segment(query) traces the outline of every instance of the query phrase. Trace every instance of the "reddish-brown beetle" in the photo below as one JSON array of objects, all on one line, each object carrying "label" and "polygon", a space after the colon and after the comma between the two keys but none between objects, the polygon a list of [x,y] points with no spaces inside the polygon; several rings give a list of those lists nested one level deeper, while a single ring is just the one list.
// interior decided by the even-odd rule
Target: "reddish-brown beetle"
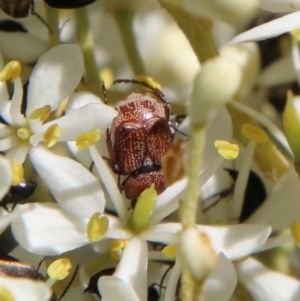
[{"label": "reddish-brown beetle", "polygon": [[125,180],[121,183],[119,182],[120,191],[124,190],[126,198],[136,200],[142,192],[153,184],[158,194],[165,190],[165,182],[161,170],[161,163],[164,156],[173,143],[173,134],[170,127],[171,119],[171,112],[169,103],[160,89],[143,81],[133,80],[118,80],[113,83],[130,83],[139,84],[148,88],[154,95],[158,97],[161,102],[156,101],[154,98],[144,94],[133,93],[123,99],[116,104],[115,108],[118,112],[118,116],[114,119],[110,130],[107,130],[107,146],[110,157],[108,161],[114,172],[120,176],[126,176]]}]

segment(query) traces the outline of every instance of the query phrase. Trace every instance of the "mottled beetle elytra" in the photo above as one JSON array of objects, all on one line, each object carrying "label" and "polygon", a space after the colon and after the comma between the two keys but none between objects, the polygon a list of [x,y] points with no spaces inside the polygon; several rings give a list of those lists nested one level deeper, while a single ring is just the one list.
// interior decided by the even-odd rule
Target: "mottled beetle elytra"
[{"label": "mottled beetle elytra", "polygon": [[[115,108],[118,112],[118,116],[114,118],[111,128],[107,130],[106,135],[107,148],[110,158],[106,159],[114,172],[119,175],[119,187],[122,192],[123,190],[127,199],[136,200],[144,190],[149,188],[153,183],[158,194],[162,193],[166,187],[164,178],[162,172],[162,159],[173,144],[173,135],[170,124],[172,123],[170,105],[161,90],[148,84],[147,82],[135,80],[118,80],[113,83],[128,83],[139,84],[149,89],[160,101],[158,101],[151,96],[144,94],[132,93],[116,103]],[[126,177],[120,184],[120,176]]]}]

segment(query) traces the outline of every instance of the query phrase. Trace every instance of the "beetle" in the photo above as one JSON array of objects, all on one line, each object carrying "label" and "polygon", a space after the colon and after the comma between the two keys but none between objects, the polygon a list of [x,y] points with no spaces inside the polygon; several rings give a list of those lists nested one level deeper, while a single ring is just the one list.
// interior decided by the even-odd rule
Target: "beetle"
[{"label": "beetle", "polygon": [[[26,278],[31,279],[35,281],[46,281],[45,277],[36,269],[30,265],[15,258],[11,256],[6,254],[0,246],[0,276],[7,276],[19,278]],[[64,290],[59,298],[57,298],[55,293],[53,293],[51,299],[48,301],[60,301],[62,298],[64,296],[74,280],[78,271],[79,266],[77,264],[73,275],[67,286]]]},{"label": "beetle", "polygon": [[[14,18],[21,18],[29,16],[29,12],[37,17],[48,27],[44,20],[35,12],[34,7],[34,0],[0,0],[0,6],[5,13]],[[97,0],[44,0],[50,7],[64,9],[70,9],[79,8],[91,4]]]},{"label": "beetle", "polygon": [[[121,191],[124,191],[127,198],[132,200],[136,200],[144,190],[149,188],[153,183],[158,194],[162,193],[166,187],[164,178],[162,172],[162,159],[173,144],[173,134],[171,130],[171,125],[172,121],[170,105],[161,90],[143,81],[121,79],[113,83],[128,83],[139,84],[148,88],[161,102],[148,95],[144,94],[132,93],[116,103],[115,108],[119,113],[113,120],[111,128],[106,130],[106,140],[108,152],[110,157],[107,160],[114,173],[119,175],[118,185]],[[120,176],[126,176],[124,181],[120,184]]]},{"label": "beetle", "polygon": [[[244,196],[243,206],[242,207],[241,216],[239,217],[239,221],[242,222],[247,219],[263,204],[267,197],[266,189],[262,181],[258,175],[254,171],[250,171],[248,180]],[[218,196],[217,200],[203,210],[204,213],[209,209],[214,206],[222,199],[233,194],[236,180],[239,172],[236,170],[228,168],[224,168],[225,171],[227,171],[234,182],[229,188],[215,194],[202,201],[207,201],[212,198]]]},{"label": "beetle", "polygon": [[[3,198],[0,202],[0,206],[4,208],[7,211],[12,211],[15,207],[17,204],[26,199],[33,194],[37,186],[35,181],[28,179],[23,179],[19,184],[15,186],[11,186],[10,190],[9,191]],[[8,208],[7,204],[13,204],[12,209]]]},{"label": "beetle", "polygon": [[[85,288],[84,293],[89,292],[87,293],[94,294],[102,301],[102,297],[100,292],[98,288],[98,282],[100,277],[105,276],[109,276],[113,275],[114,271],[115,271],[116,267],[109,267],[111,268],[107,268],[100,271],[95,274],[90,278],[88,286]],[[160,296],[161,292],[156,289],[155,286],[163,286],[160,284],[154,283],[149,286],[148,285],[147,301],[159,301]],[[170,269],[168,269],[166,273],[168,273]],[[163,278],[164,280],[165,275],[164,273]]]}]

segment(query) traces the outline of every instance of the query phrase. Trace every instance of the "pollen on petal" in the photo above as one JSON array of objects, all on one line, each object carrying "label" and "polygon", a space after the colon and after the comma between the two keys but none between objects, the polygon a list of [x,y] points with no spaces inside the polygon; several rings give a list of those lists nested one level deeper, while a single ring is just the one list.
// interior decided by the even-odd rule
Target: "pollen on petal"
[{"label": "pollen on petal", "polygon": [[226,141],[218,140],[216,140],[214,144],[218,152],[223,158],[228,160],[232,160],[236,159],[239,153],[239,147],[237,144],[233,144]]},{"label": "pollen on petal", "polygon": [[61,131],[60,127],[56,124],[55,124],[51,126],[47,129],[47,130],[43,137],[45,144],[48,148],[49,148],[55,145],[57,142],[61,135]]},{"label": "pollen on petal", "polygon": [[32,134],[31,130],[27,127],[22,127],[17,130],[17,135],[20,140],[24,141],[28,141]]},{"label": "pollen on petal", "polygon": [[100,138],[100,129],[96,128],[92,130],[79,136],[78,137],[76,140],[76,146],[80,149],[84,149],[89,147],[95,144]]},{"label": "pollen on petal", "polygon": [[38,119],[42,122],[43,122],[48,119],[49,116],[51,112],[51,106],[47,105],[44,106],[35,110],[29,115],[29,119],[33,120]]},{"label": "pollen on petal", "polygon": [[294,222],[291,227],[290,229],[291,233],[291,234],[293,237],[298,247],[300,247],[300,222]]},{"label": "pollen on petal", "polygon": [[121,250],[125,247],[127,242],[124,240],[111,240],[109,244],[109,248],[111,252],[113,252]]},{"label": "pollen on petal", "polygon": [[267,134],[260,128],[256,126],[249,124],[244,124],[241,130],[243,135],[250,140],[255,142],[258,143],[263,144],[267,143],[269,139]]},{"label": "pollen on petal", "polygon": [[12,162],[11,166],[12,176],[12,185],[14,186],[20,184],[21,180],[23,179],[24,173],[23,167],[17,159],[13,159]]},{"label": "pollen on petal", "polygon": [[21,66],[20,62],[16,61],[10,61],[3,69],[0,73],[0,81],[5,81],[11,79],[11,80],[15,80],[20,75],[21,71]]},{"label": "pollen on petal", "polygon": [[11,292],[5,287],[4,286],[0,286],[0,300],[3,301],[15,301],[15,300]]},{"label": "pollen on petal", "polygon": [[100,216],[100,213],[97,212],[93,214],[89,221],[87,225],[87,233],[88,239],[92,242],[94,242],[100,240],[105,234],[108,228],[108,218],[105,216]]},{"label": "pollen on petal", "polygon": [[69,274],[69,272],[72,267],[71,261],[69,259],[65,258],[61,258],[51,263],[47,270],[47,273],[51,279],[58,280],[62,280],[66,278]]},{"label": "pollen on petal", "polygon": [[157,194],[157,193],[154,187],[154,184],[153,184],[143,192],[138,199],[131,217],[129,218],[128,222],[128,226],[134,233],[138,234],[145,230],[149,227],[150,223],[150,218],[154,210],[156,204]]},{"label": "pollen on petal", "polygon": [[176,257],[177,247],[176,249],[177,245],[175,244],[171,244],[163,248],[162,253],[165,257],[171,259],[171,258],[175,258]]},{"label": "pollen on petal", "polygon": [[162,90],[161,89],[161,85],[150,77],[143,75],[139,75],[135,77],[138,81],[146,83],[147,85],[154,89]]},{"label": "pollen on petal", "polygon": [[290,33],[293,38],[299,42],[300,40],[300,30],[298,29],[291,31]]}]

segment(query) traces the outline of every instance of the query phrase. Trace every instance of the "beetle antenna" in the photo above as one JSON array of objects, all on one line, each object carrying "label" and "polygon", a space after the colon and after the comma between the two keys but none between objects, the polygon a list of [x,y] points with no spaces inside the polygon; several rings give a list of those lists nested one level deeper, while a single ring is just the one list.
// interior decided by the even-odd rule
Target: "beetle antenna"
[{"label": "beetle antenna", "polygon": [[162,278],[161,279],[159,286],[159,296],[161,296],[161,289],[164,288],[163,284],[166,277],[169,272],[174,265],[175,264],[170,264],[169,266],[164,273]]},{"label": "beetle antenna", "polygon": [[37,17],[48,29],[51,34],[52,32],[49,26],[43,18],[35,11],[34,6],[34,0],[31,0],[31,14]]},{"label": "beetle antenna", "polygon": [[39,263],[36,269],[37,271],[38,272],[42,264],[45,260],[45,258],[43,258]]},{"label": "beetle antenna", "polygon": [[79,268],[79,267],[78,263],[77,265],[74,272],[72,277],[68,284],[60,296],[57,301],[60,301],[64,296],[67,292],[75,279],[76,276]]},{"label": "beetle antenna", "polygon": [[168,100],[167,99],[161,90],[152,86],[149,84],[143,81],[141,81],[134,79],[118,79],[113,82],[113,84],[123,83],[127,83],[138,84],[148,88],[151,91],[163,102],[167,104],[169,104]]},{"label": "beetle antenna", "polygon": [[169,124],[169,128],[170,127],[173,129],[175,129],[173,130],[179,133],[184,136],[189,137],[191,136],[181,131],[176,127],[171,124]]}]

